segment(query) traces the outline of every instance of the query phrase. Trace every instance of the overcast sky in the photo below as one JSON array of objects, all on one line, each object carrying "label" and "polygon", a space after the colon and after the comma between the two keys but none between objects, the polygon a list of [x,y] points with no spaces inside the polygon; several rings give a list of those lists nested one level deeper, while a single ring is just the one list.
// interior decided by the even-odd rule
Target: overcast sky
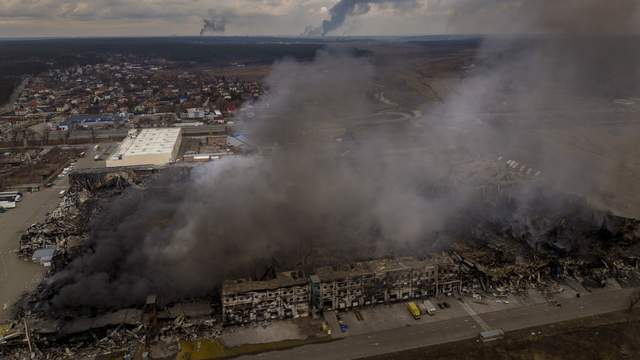
[{"label": "overcast sky", "polygon": [[[203,22],[203,17],[208,17],[211,12],[226,19],[225,35],[299,35],[308,26],[317,26],[330,17],[330,10],[339,0],[0,0],[0,37],[57,36],[128,36],[199,35]],[[392,35],[470,33],[531,31],[528,22],[533,17],[521,15],[530,13],[522,3],[545,2],[541,0],[371,0],[372,4],[366,11],[358,10],[356,16],[348,16],[344,24],[329,35]],[[557,0],[556,2],[579,6],[596,0]],[[606,5],[631,0],[597,0]],[[350,0],[358,3],[367,0]]]}]

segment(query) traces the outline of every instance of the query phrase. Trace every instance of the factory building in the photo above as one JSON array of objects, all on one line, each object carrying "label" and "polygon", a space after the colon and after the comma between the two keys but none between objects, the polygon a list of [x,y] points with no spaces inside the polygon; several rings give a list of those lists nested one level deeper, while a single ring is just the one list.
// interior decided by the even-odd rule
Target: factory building
[{"label": "factory building", "polygon": [[249,281],[243,280],[227,281],[223,284],[222,299],[224,324],[228,325],[245,323],[270,319],[283,319],[308,316],[311,311],[318,313],[323,311],[346,310],[353,308],[460,292],[462,284],[459,269],[459,264],[449,257],[444,256],[423,260],[408,257],[393,259],[381,259],[329,267],[318,268],[313,275],[306,277],[301,272],[291,272],[279,273],[275,279],[266,281]]},{"label": "factory building", "polygon": [[223,316],[224,324],[239,324],[272,319],[284,319],[308,316],[310,300],[309,295],[309,280],[302,272],[293,271],[278,273],[274,279],[264,281],[230,280],[224,282],[222,294]]},{"label": "factory building", "polygon": [[181,134],[182,130],[179,128],[149,128],[138,131],[132,130],[118,147],[114,154],[109,157],[106,162],[107,167],[151,165],[156,165],[161,166],[175,161],[179,151],[181,142]]},{"label": "factory building", "polygon": [[447,257],[437,258],[426,260],[419,260],[407,257],[394,259],[382,259],[339,266],[319,268],[311,278],[311,296],[313,309],[319,311],[342,310],[356,307],[421,298],[456,292],[462,287],[457,264]]}]

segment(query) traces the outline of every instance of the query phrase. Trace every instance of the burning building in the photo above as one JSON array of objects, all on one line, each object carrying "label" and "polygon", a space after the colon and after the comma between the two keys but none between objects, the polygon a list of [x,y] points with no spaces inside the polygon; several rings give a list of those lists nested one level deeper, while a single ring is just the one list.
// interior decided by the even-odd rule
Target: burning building
[{"label": "burning building", "polygon": [[226,324],[234,324],[271,319],[280,319],[304,317],[309,315],[309,279],[301,272],[291,271],[276,274],[275,279],[264,281],[228,280],[224,282],[222,294],[223,318]]},{"label": "burning building", "polygon": [[457,265],[448,257],[419,260],[409,257],[394,259],[380,259],[339,266],[319,268],[311,278],[312,307],[319,311],[344,310],[357,307],[433,296],[460,291],[461,283]]},{"label": "burning building", "polygon": [[421,260],[409,257],[404,258],[380,259],[343,265],[322,267],[315,270],[314,274],[308,277],[301,272],[288,272],[278,273],[274,279],[264,281],[228,280],[224,282],[222,294],[223,318],[226,325],[246,323],[271,319],[284,319],[308,316],[312,312],[339,310],[433,296],[460,291],[462,283],[459,275],[458,266],[450,257],[443,257]]}]

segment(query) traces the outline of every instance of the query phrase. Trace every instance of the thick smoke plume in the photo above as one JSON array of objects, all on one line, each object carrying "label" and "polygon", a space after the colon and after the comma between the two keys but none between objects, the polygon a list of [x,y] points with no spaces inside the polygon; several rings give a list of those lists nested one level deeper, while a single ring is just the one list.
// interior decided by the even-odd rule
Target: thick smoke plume
[{"label": "thick smoke plume", "polygon": [[[617,105],[618,99],[635,98],[640,91],[640,50],[635,44],[640,33],[640,3],[633,0],[621,0],[609,3],[595,0],[565,1],[530,0],[512,1],[497,0],[493,1],[467,1],[457,9],[451,23],[451,29],[466,32],[470,23],[488,32],[536,34],[525,37],[488,37],[477,55],[478,70],[458,87],[458,93],[446,99],[442,112],[455,115],[455,119],[476,117],[484,122],[466,122],[462,125],[475,135],[484,134],[477,140],[477,144],[492,144],[484,147],[498,154],[524,161],[544,170],[546,177],[553,179],[553,185],[565,190],[587,196],[596,203],[603,204],[600,198],[611,197],[605,189],[629,187],[618,169],[627,167],[628,155],[624,150],[615,151],[618,145],[608,144],[600,126],[610,124],[613,129],[629,120],[628,107]],[[629,215],[623,202],[606,204]],[[619,136],[615,141],[628,141]]]},{"label": "thick smoke plume", "polygon": [[[281,268],[311,268],[322,264],[399,254],[423,255],[445,247],[453,238],[474,237],[483,222],[497,224],[534,242],[545,236],[543,215],[571,216],[599,227],[603,218],[580,210],[567,214],[559,198],[527,187],[514,190],[510,198],[492,203],[481,200],[490,192],[486,181],[501,174],[494,162],[500,154],[544,171],[537,183],[585,194],[609,182],[610,164],[551,143],[547,130],[564,131],[609,121],[615,114],[600,111],[611,107],[613,99],[638,93],[640,55],[633,39],[611,36],[608,30],[584,36],[583,21],[589,20],[594,31],[608,28],[608,24],[626,24],[612,33],[629,33],[636,24],[628,19],[638,9],[621,7],[615,12],[594,13],[590,8],[557,8],[565,13],[548,13],[545,0],[537,6],[531,1],[528,22],[556,34],[556,19],[566,18],[561,36],[514,40],[486,41],[477,55],[478,65],[439,106],[424,106],[424,117],[374,126],[372,95],[377,69],[366,59],[321,52],[313,63],[279,62],[266,82],[270,92],[252,106],[255,117],[245,119],[250,139],[269,153],[226,160],[197,168],[187,180],[163,175],[141,192],[134,189],[112,202],[92,226],[89,250],[49,281],[57,293],[51,303],[61,309],[81,306],[108,307],[138,304],[151,292],[166,301],[210,294],[227,277],[255,275],[275,258]],[[325,25],[328,32],[357,9],[359,1],[341,1],[334,19]],[[531,221],[533,211],[538,220]]]},{"label": "thick smoke plume", "polygon": [[224,33],[226,31],[226,27],[229,21],[230,14],[225,14],[216,12],[212,10],[209,10],[208,18],[203,18],[203,24],[202,28],[200,32],[200,36],[208,34]]},{"label": "thick smoke plume", "polygon": [[307,26],[303,34],[306,36],[325,36],[330,32],[340,28],[349,17],[364,15],[371,10],[371,5],[387,5],[402,9],[414,8],[418,5],[416,0],[341,0],[329,9],[329,19],[323,21],[320,27]]},{"label": "thick smoke plume", "polygon": [[382,256],[420,242],[428,250],[433,232],[441,228],[443,221],[456,206],[456,199],[443,197],[431,190],[443,175],[436,163],[420,155],[399,158],[388,153],[388,146],[401,139],[374,133],[361,145],[344,137],[345,132],[372,112],[366,90],[372,85],[374,69],[367,60],[321,53],[313,63],[303,64],[287,61],[276,64],[266,83],[271,92],[253,107],[258,116],[249,121],[249,137],[260,146],[272,148],[271,155],[222,160],[195,170],[191,179],[182,184],[163,177],[143,192],[133,191],[112,202],[103,216],[96,219],[91,236],[92,251],[74,261],[52,281],[62,288],[54,299],[54,304],[61,307],[85,305],[104,307],[140,302],[148,293],[155,293],[165,300],[209,294],[225,277],[251,275],[274,257],[282,268],[306,267],[343,260]]}]

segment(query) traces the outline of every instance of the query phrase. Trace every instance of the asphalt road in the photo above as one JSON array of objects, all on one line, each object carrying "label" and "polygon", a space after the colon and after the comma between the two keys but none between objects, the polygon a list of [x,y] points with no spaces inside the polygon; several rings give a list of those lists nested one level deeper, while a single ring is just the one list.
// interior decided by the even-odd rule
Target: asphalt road
[{"label": "asphalt road", "polygon": [[16,253],[22,232],[32,224],[44,219],[47,213],[56,207],[60,201],[59,191],[66,187],[65,181],[57,181],[55,186],[32,194],[26,193],[23,200],[13,209],[8,210],[0,215],[0,264],[0,303],[2,307],[0,311],[0,320],[7,320],[10,316],[10,305],[25,291],[34,287],[41,278],[44,272],[44,268],[37,264],[19,259]]},{"label": "asphalt road", "polygon": [[[22,234],[30,225],[45,219],[47,213],[55,208],[61,202],[59,191],[68,188],[68,178],[56,178],[54,186],[50,188],[42,187],[41,191],[33,193],[25,193],[22,201],[18,203],[16,208],[8,210],[0,215],[0,321],[11,319],[11,306],[19,297],[22,293],[35,287],[41,280],[45,272],[45,268],[38,264],[20,259],[16,254],[19,244],[19,240]],[[76,168],[95,166],[92,153],[88,151],[86,157],[79,160],[76,164]]]},{"label": "asphalt road", "polygon": [[[455,341],[477,337],[481,329],[470,315],[433,323],[405,327],[349,337],[334,342],[304,346],[288,350],[241,357],[241,359],[250,359],[257,358],[270,360],[281,359],[309,359],[336,360],[353,359]],[[558,307],[545,303],[478,315],[492,328],[498,328],[508,331],[543,325],[625,309],[630,295],[633,289],[621,289],[596,292],[577,298],[558,301],[562,306]]]}]

